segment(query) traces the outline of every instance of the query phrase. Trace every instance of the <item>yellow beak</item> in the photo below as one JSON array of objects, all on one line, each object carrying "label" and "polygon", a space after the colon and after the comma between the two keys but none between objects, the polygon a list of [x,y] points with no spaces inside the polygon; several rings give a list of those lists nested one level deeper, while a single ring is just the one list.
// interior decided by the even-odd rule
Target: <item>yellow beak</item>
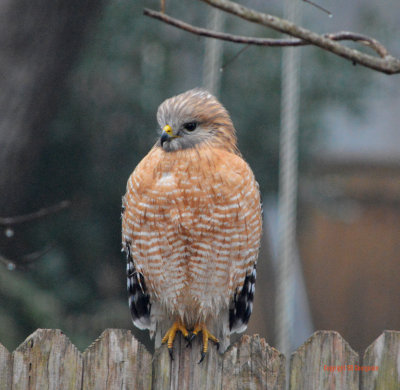
[{"label": "yellow beak", "polygon": [[167,141],[168,141],[172,138],[180,137],[178,135],[174,135],[173,132],[172,127],[169,125],[165,125],[163,128],[163,130],[160,141],[161,141],[161,147]]},{"label": "yellow beak", "polygon": [[167,126],[166,124],[163,128],[163,132],[167,133],[170,137],[174,137],[172,128],[171,126],[167,124]]}]

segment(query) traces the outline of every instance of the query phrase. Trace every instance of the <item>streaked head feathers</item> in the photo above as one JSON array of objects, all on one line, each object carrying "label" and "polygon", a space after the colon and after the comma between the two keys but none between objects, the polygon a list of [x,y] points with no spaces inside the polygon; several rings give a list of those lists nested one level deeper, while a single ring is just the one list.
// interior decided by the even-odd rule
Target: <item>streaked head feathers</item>
[{"label": "streaked head feathers", "polygon": [[205,90],[201,89],[193,89],[186,92],[170,98],[164,101],[158,108],[157,117],[158,122],[163,133],[158,145],[167,152],[196,147],[205,144],[215,147],[226,149],[237,154],[236,137],[235,130],[229,115],[227,111],[215,97]]}]

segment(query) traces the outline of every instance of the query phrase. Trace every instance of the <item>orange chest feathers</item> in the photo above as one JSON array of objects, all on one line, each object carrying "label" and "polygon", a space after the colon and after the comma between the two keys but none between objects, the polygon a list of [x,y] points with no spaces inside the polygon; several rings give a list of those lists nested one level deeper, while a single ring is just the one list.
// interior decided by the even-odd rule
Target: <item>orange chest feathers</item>
[{"label": "orange chest feathers", "polygon": [[127,216],[133,218],[141,225],[153,225],[155,229],[173,225],[182,232],[194,229],[207,229],[211,226],[201,226],[211,219],[217,221],[217,225],[226,226],[237,223],[246,215],[249,208],[256,212],[259,207],[259,197],[258,188],[251,171],[247,164],[238,155],[221,150],[209,150],[205,148],[199,153],[196,149],[184,150],[171,153],[164,152],[159,148],[154,148],[141,162],[130,177],[125,198],[125,205],[129,211]]}]

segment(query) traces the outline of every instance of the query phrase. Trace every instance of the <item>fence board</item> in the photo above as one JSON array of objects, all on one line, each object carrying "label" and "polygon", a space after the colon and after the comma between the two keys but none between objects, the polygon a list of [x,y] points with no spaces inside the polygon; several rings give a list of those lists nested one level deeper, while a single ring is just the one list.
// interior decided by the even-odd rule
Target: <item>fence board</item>
[{"label": "fence board", "polygon": [[223,356],[219,354],[214,346],[210,345],[208,354],[202,363],[198,364],[200,357],[200,342],[195,339],[191,348],[187,348],[185,342],[181,336],[175,340],[174,360],[172,362],[165,346],[156,351],[153,364],[153,389],[167,390],[188,389],[250,389],[285,390],[285,357],[258,336],[244,336],[241,340],[232,346]]},{"label": "fence board", "polygon": [[88,390],[133,390],[146,390],[151,389],[152,365],[152,357],[145,347],[134,338],[129,330],[113,329],[107,329],[101,335],[83,354],[84,362],[83,389]]},{"label": "fence board", "polygon": [[198,364],[200,357],[200,344],[197,337],[194,339],[191,347],[187,348],[185,339],[179,334],[175,340],[173,354],[174,360],[171,361],[168,351],[165,345],[160,347],[155,353],[153,364],[153,389],[167,390],[174,389],[217,389],[221,388],[222,359],[219,355],[214,345],[210,344],[208,355],[201,364]]},{"label": "fence board", "polygon": [[11,355],[5,347],[1,344],[0,345],[0,390],[8,390],[11,388],[12,368],[12,364]]},{"label": "fence board", "polygon": [[75,390],[81,388],[82,380],[82,357],[80,353],[64,334],[60,330],[38,329],[22,343],[12,355],[13,363],[12,390],[41,390],[45,389],[54,390]]},{"label": "fence board", "polygon": [[400,389],[400,331],[384,331],[365,351],[363,362],[363,370],[361,373],[362,390],[396,390]]},{"label": "fence board", "polygon": [[[163,346],[152,356],[132,335],[129,330],[107,329],[82,355],[60,330],[39,329],[30,336],[11,354],[0,343],[0,390],[95,390],[183,390],[188,389],[205,390],[210,389],[285,390],[285,357],[258,336],[244,336],[223,355],[219,354],[214,345],[210,345],[209,353],[200,365],[200,341],[195,339],[191,348],[187,348],[184,340],[179,333],[175,343],[174,360],[170,360],[167,348]],[[290,390],[308,389],[351,390],[400,390],[400,331],[386,331],[371,344],[365,352],[362,367],[358,356],[338,333],[333,331],[318,331],[291,355]]]},{"label": "fence board", "polygon": [[223,361],[223,385],[220,389],[253,389],[282,390],[286,390],[285,374],[286,360],[283,354],[268,345],[265,340],[257,335],[251,337],[246,335],[225,353]]},{"label": "fence board", "polygon": [[340,334],[334,331],[317,331],[300,347],[291,355],[290,384],[290,390],[328,389],[343,390],[359,390],[359,373],[354,370],[354,366],[359,364],[359,359],[358,355],[340,335]]}]

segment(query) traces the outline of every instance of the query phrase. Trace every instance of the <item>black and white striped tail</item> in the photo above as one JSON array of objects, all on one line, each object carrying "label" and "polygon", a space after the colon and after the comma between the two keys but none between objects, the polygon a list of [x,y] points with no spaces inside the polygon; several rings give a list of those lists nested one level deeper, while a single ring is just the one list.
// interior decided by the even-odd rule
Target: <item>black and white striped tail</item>
[{"label": "black and white striped tail", "polygon": [[150,328],[150,314],[151,308],[150,297],[147,291],[146,285],[142,274],[136,270],[131,254],[129,243],[126,243],[125,248],[127,259],[127,285],[129,305],[133,322],[135,326],[141,329],[146,329]]},{"label": "black and white striped tail", "polygon": [[246,329],[250,316],[252,312],[255,288],[256,276],[256,263],[251,273],[246,275],[244,283],[241,291],[235,293],[229,309],[229,328],[231,332],[236,332],[238,333],[242,332]]}]

